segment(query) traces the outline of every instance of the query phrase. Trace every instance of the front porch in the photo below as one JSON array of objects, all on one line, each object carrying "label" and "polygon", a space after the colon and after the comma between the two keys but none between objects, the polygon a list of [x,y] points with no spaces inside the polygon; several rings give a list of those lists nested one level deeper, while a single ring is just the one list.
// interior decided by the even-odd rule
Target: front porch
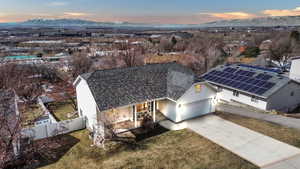
[{"label": "front porch", "polygon": [[[146,102],[137,104],[129,106],[126,107],[128,108],[123,108],[115,109],[114,112],[120,117],[118,121],[114,123],[114,129],[115,129],[119,132],[123,132],[137,128],[141,127],[147,123],[155,123],[160,121],[166,119],[164,115],[158,110],[157,109],[157,102],[155,101],[148,101]],[[125,109],[130,112],[128,112],[124,111]]]}]

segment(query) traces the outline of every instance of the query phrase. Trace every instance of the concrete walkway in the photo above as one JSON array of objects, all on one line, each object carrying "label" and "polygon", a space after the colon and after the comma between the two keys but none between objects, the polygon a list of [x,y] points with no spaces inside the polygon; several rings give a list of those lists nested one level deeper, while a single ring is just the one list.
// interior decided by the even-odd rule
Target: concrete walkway
[{"label": "concrete walkway", "polygon": [[281,169],[300,169],[299,161],[295,162],[300,156],[300,149],[297,148],[276,140],[272,138],[256,132],[223,119],[217,116],[213,115],[210,115],[185,122],[188,128],[230,151],[247,160],[251,162],[259,167],[269,169],[279,169],[280,167],[284,167]]},{"label": "concrete walkway", "polygon": [[262,120],[277,124],[291,128],[294,128],[300,130],[300,119],[297,119],[283,116],[277,115],[275,115],[257,112],[253,110],[248,109],[243,107],[234,106],[225,104],[219,104],[216,110],[224,112],[238,115],[248,117]]}]

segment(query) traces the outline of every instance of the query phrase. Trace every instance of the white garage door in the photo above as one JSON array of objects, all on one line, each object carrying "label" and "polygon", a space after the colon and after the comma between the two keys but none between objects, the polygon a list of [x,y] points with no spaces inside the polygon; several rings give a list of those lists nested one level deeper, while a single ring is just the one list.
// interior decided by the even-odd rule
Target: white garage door
[{"label": "white garage door", "polygon": [[209,113],[213,112],[212,103],[212,99],[205,99],[207,100],[195,101],[197,102],[188,103],[184,105],[184,112],[183,110],[180,114],[181,118],[181,121],[197,117],[208,114]]}]

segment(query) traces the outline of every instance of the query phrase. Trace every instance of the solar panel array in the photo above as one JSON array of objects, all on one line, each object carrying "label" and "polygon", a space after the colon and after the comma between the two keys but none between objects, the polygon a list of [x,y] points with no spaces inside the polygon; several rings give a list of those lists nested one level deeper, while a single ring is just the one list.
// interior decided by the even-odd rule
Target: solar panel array
[{"label": "solar panel array", "polygon": [[204,79],[212,82],[215,83],[228,86],[234,88],[259,95],[263,95],[265,93],[270,89],[275,86],[275,83],[269,82],[269,81],[272,77],[273,76],[264,73],[260,73],[257,76],[255,72],[237,69],[235,68],[227,67],[222,71],[214,70],[208,73],[202,77]]}]

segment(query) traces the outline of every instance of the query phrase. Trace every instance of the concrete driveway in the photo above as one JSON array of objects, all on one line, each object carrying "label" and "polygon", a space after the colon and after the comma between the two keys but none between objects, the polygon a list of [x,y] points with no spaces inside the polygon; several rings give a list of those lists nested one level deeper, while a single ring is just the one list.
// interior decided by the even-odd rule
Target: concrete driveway
[{"label": "concrete driveway", "polygon": [[187,127],[202,136],[232,152],[245,159],[262,168],[272,169],[284,167],[281,169],[300,169],[300,162],[294,163],[293,161],[300,160],[300,149],[279,141],[272,138],[256,132],[223,119],[217,116],[213,115],[207,116],[185,122]]},{"label": "concrete driveway", "polygon": [[220,104],[217,106],[217,110],[223,112],[229,113],[246,117],[248,117],[262,120],[288,127],[293,128],[300,130],[300,119],[297,119],[283,116],[279,115],[270,114],[259,112],[245,108],[246,107],[240,107],[232,105],[224,104]]}]

